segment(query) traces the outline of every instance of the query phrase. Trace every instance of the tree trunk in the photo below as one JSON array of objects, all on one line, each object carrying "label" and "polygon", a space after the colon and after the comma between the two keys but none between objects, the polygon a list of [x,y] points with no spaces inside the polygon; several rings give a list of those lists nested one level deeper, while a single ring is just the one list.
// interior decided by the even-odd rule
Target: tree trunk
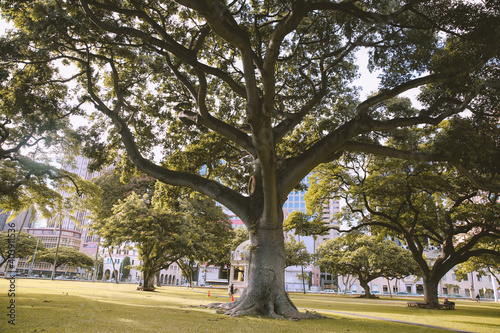
[{"label": "tree trunk", "polygon": [[233,316],[248,315],[259,315],[274,318],[305,318],[322,317],[308,313],[300,313],[290,300],[285,289],[285,252],[283,230],[282,228],[267,229],[259,228],[250,234],[250,239],[252,246],[250,250],[249,272],[247,277],[248,281],[248,286],[243,292],[241,297],[237,300],[233,302],[221,304],[211,304],[212,307],[218,307],[226,309],[225,313]]},{"label": "tree trunk", "polygon": [[438,288],[439,280],[437,281],[433,281],[436,280],[429,277],[425,277],[425,275],[423,279],[424,285],[424,297],[425,301],[431,300],[430,301],[435,303],[436,305],[439,301],[438,294]]},{"label": "tree trunk", "polygon": [[60,230],[56,247],[56,251],[55,251],[53,268],[51,276],[51,280],[54,280],[55,278],[57,266],[57,259],[60,242],[62,234],[62,221],[63,223],[62,219],[60,222]]},{"label": "tree trunk", "polygon": [[155,290],[154,284],[155,276],[155,272],[152,272],[148,270],[144,270],[146,271],[143,271],[144,283],[143,285],[144,291],[151,291]]},{"label": "tree trunk", "polygon": [[360,280],[360,284],[362,288],[363,288],[365,292],[365,296],[366,298],[370,298],[371,296],[371,290],[369,284],[367,282],[363,281]]},{"label": "tree trunk", "polygon": [[114,249],[108,249],[108,253],[111,260],[113,271],[110,278],[112,279],[114,275],[115,281],[115,283],[119,284],[118,280],[120,279],[116,276],[117,274],[117,272],[115,268],[115,263],[112,256],[112,250]]},{"label": "tree trunk", "polygon": [[156,282],[157,287],[161,287],[160,271],[159,270],[156,274],[156,278],[157,284]]},{"label": "tree trunk", "polygon": [[99,256],[99,252],[100,236],[99,236],[97,244],[96,252],[95,256],[94,265],[94,273],[92,278],[92,282],[95,282],[96,277],[98,276],[99,268],[99,264],[98,260]]}]

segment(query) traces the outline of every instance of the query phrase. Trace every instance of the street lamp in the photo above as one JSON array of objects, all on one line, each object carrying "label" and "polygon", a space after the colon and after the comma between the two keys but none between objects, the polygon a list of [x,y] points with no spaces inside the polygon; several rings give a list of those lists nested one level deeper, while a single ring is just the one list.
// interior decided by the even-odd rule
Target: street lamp
[{"label": "street lamp", "polygon": [[[34,265],[35,260],[38,246],[39,242],[39,240],[40,239],[36,238],[37,242],[33,258],[31,264],[28,274],[28,276],[31,276]],[[31,238],[31,236],[28,237]]]}]

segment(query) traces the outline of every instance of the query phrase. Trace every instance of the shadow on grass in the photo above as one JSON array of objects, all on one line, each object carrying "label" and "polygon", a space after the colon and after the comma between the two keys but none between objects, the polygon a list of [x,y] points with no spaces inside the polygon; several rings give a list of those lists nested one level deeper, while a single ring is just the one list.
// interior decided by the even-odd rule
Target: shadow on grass
[{"label": "shadow on grass", "polygon": [[[211,310],[187,306],[175,301],[168,302],[168,294],[153,300],[140,294],[134,299],[117,297],[115,298],[65,294],[52,294],[32,292],[26,295],[21,295],[17,297],[16,327],[5,327],[6,321],[0,323],[0,332],[70,332],[74,333],[81,332],[172,332],[316,332],[376,332],[380,331],[389,332],[422,332],[422,328],[394,323],[388,323],[371,320],[356,319],[333,315],[331,319],[294,321],[284,320],[275,320],[252,317],[237,318],[216,314]],[[178,299],[182,294],[173,296]],[[200,303],[202,299],[194,299]],[[431,332],[440,330],[425,330]]]},{"label": "shadow on grass", "polygon": [[[205,290],[188,290],[178,287],[162,287],[153,292],[136,291],[136,285],[97,284],[59,281],[19,281],[16,296],[16,327],[8,326],[5,319],[0,319],[0,332],[84,332],[199,332],[288,332],[382,332],[386,333],[417,332],[443,332],[441,330],[363,318],[356,318],[345,315],[323,312],[331,319],[294,321],[284,320],[273,320],[254,317],[237,318],[216,314],[212,310],[198,307],[198,305],[214,302],[228,302],[226,291],[213,290],[209,298]],[[371,315],[390,314],[392,309],[404,317],[409,313],[420,313],[405,308],[406,302],[400,302],[323,297],[319,295],[309,295],[304,297],[292,297],[298,307],[319,308],[350,312],[360,312],[365,311]],[[8,299],[6,294],[0,294],[0,305],[7,304]],[[489,328],[498,326],[494,323],[487,323]],[[0,282],[0,288],[5,285]]]}]

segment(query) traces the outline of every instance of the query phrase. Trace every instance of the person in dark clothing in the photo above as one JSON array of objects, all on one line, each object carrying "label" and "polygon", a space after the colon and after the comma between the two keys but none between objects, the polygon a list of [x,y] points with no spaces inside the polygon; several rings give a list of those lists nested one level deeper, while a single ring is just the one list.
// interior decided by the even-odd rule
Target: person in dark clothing
[{"label": "person in dark clothing", "polygon": [[453,306],[456,304],[453,302],[448,300],[447,296],[444,301],[444,305],[449,305]]}]

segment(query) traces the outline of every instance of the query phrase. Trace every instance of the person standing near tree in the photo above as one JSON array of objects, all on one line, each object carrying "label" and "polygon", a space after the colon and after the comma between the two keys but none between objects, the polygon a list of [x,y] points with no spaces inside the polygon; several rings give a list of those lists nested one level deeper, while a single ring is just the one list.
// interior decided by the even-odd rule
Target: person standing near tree
[{"label": "person standing near tree", "polygon": [[231,284],[230,289],[229,296],[233,296],[234,292],[234,284]]},{"label": "person standing near tree", "polygon": [[480,300],[480,296],[478,293],[476,297],[477,302],[481,301]]}]

